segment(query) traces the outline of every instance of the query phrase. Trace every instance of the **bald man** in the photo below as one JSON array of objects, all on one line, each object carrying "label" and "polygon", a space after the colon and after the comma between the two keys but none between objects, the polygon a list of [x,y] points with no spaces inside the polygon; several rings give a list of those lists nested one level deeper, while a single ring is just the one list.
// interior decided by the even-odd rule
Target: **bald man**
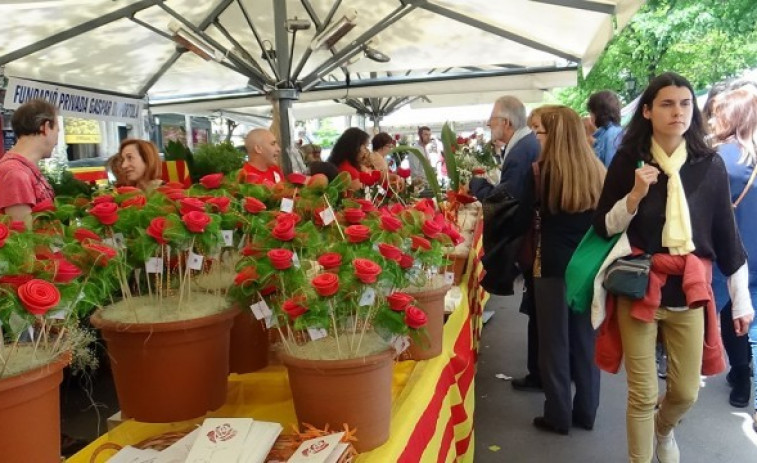
[{"label": "bald man", "polygon": [[260,128],[251,130],[245,138],[245,148],[248,155],[248,160],[243,167],[243,174],[247,183],[278,183],[284,177],[278,165],[279,158],[281,151],[277,139],[270,130]]}]

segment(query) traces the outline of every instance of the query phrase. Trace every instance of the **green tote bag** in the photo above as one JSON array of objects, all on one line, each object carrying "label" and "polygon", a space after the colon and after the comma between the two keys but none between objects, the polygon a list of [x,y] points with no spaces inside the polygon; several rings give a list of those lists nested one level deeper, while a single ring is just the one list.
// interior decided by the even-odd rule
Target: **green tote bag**
[{"label": "green tote bag", "polygon": [[566,269],[565,278],[568,304],[574,312],[585,313],[590,307],[593,299],[594,283],[595,278],[602,264],[622,234],[620,233],[606,239],[597,234],[592,226],[584,236],[572,256]]}]

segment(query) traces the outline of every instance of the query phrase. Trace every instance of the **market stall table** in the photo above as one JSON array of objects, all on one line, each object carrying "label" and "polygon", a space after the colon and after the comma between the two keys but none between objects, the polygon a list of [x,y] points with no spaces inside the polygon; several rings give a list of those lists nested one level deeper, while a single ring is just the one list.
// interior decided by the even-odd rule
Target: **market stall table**
[{"label": "market stall table", "polygon": [[[462,296],[457,308],[449,317],[445,325],[443,353],[434,359],[419,362],[409,361],[397,362],[394,367],[392,420],[389,441],[372,451],[359,455],[356,461],[361,463],[412,462],[472,462],[474,449],[473,441],[474,379],[481,324],[481,310],[487,296],[478,284],[482,275],[479,256],[481,252],[481,223],[476,228],[474,241],[469,258],[468,271],[461,286]],[[286,370],[282,365],[274,365],[257,372],[240,375],[230,374],[227,403],[218,410],[208,413],[207,417],[251,417],[257,420],[280,422],[289,433],[296,421]],[[132,445],[154,436],[189,429],[205,418],[176,423],[150,424],[129,420],[121,423],[66,461],[70,463],[104,462],[114,454],[113,450],[99,451],[105,444]]]}]

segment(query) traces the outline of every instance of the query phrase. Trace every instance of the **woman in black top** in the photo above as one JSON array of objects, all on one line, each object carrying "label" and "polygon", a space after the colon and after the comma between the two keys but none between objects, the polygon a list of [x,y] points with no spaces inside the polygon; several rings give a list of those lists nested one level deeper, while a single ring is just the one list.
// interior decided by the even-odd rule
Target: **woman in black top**
[{"label": "woman in black top", "polygon": [[[594,154],[587,140],[580,117],[571,109],[562,105],[541,108],[535,132],[542,146],[539,161],[539,186],[534,185],[534,176],[530,176],[524,191],[537,193],[537,205],[541,216],[540,238],[534,270],[534,298],[538,327],[539,364],[545,397],[544,415],[534,419],[533,423],[537,428],[568,435],[571,424],[589,430],[593,427],[599,400],[599,371],[594,362],[594,346],[595,336],[588,313],[580,314],[571,312],[567,306],[564,275],[566,267],[572,254],[589,227],[599,198],[606,169]],[[575,395],[572,394],[571,383],[575,383]]]},{"label": "woman in black top", "polygon": [[[630,462],[650,463],[655,439],[657,459],[662,463],[679,462],[681,456],[672,431],[683,415],[697,400],[701,371],[724,368],[721,346],[705,343],[705,315],[714,310],[709,286],[712,260],[728,276],[732,293],[734,322],[738,333],[744,335],[754,314],[749,294],[746,256],[734,222],[727,174],[723,161],[705,144],[702,120],[691,85],[686,79],[674,73],[665,73],[653,79],[641,97],[618,151],[610,166],[594,220],[594,227],[600,235],[608,236],[625,231],[631,246],[653,256],[652,274],[668,280],[655,295],[648,291],[645,301],[660,298],[659,306],[644,314],[641,302],[618,298],[616,322],[620,332],[628,381],[627,429]],[[655,360],[655,343],[659,328],[669,357],[666,394],[657,414],[655,408],[658,396]],[[705,281],[710,300],[687,300],[691,295],[691,286],[684,287],[682,274]],[[678,270],[661,270],[659,262],[674,262]]]}]

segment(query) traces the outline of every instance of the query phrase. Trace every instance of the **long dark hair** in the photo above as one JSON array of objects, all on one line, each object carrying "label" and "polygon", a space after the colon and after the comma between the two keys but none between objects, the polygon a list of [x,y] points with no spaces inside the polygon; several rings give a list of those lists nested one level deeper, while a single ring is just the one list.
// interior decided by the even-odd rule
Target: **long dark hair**
[{"label": "long dark hair", "polygon": [[337,166],[346,160],[355,168],[359,168],[359,157],[361,146],[368,143],[369,135],[361,129],[355,127],[351,127],[344,131],[342,135],[337,139],[327,160],[329,162]]},{"label": "long dark hair", "polygon": [[629,156],[633,159],[651,162],[652,158],[651,153],[652,122],[643,116],[645,107],[651,108],[653,101],[661,89],[668,86],[685,87],[691,92],[692,103],[692,118],[690,126],[683,136],[686,142],[687,150],[692,157],[697,158],[714,155],[715,151],[706,144],[705,139],[706,134],[702,115],[698,107],[695,94],[691,85],[687,79],[674,72],[666,72],[652,79],[640,98],[635,112],[627,127],[621,143],[618,149],[618,154]]}]

